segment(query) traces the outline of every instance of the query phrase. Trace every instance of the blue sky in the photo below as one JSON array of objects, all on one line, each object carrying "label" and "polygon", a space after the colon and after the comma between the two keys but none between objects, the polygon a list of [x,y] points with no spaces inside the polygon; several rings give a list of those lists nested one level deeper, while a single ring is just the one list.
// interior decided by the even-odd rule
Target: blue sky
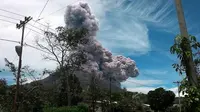
[{"label": "blue sky", "polygon": [[[135,78],[129,78],[128,81],[122,83],[122,86],[125,87],[131,91],[137,91],[146,93],[150,90],[161,86],[171,90],[177,91],[176,85],[171,82],[181,80],[182,77],[177,74],[174,70],[171,65],[177,61],[176,57],[170,54],[169,49],[173,42],[174,37],[179,34],[179,30],[174,3],[174,0],[105,0],[82,0],[87,2],[90,6],[95,15],[98,19],[100,24],[100,30],[96,38],[101,42],[103,46],[110,50],[114,55],[123,55],[131,58],[136,61],[137,66],[140,71],[140,75]],[[200,2],[199,0],[182,0],[185,13],[186,20],[188,28],[190,34],[197,36],[199,39],[200,33],[200,25],[199,21],[200,19],[200,15],[198,15],[198,9]],[[58,9],[62,8],[66,4],[72,4],[71,0],[59,0],[55,1],[51,0],[47,6],[42,15],[45,19],[42,21],[43,23],[47,22],[51,23],[51,27],[55,27],[59,25],[64,25],[63,16],[64,10],[61,10],[52,15],[48,15],[50,14]],[[9,0],[2,4],[0,6],[5,9],[9,9],[14,12],[16,11],[21,14],[25,14],[37,17],[40,11],[34,9],[41,9],[45,1],[32,0],[28,2],[21,0],[17,5],[11,4],[13,0]],[[55,68],[55,63],[53,66],[53,63],[49,64],[41,61],[41,53],[38,53],[38,51],[29,51],[25,49],[25,57],[32,57],[31,53],[34,53],[37,60],[31,60],[27,58],[24,63],[34,67],[38,69],[45,66],[45,68]],[[8,25],[0,21],[0,25],[3,25],[1,32],[0,31],[1,36],[8,37],[17,40],[16,35],[21,35],[19,31],[14,31],[17,29],[11,28],[16,25]],[[15,53],[6,52],[13,48],[14,44],[8,44],[4,45],[0,41],[0,48],[6,48],[6,50],[0,49],[0,53],[5,54],[0,56],[0,67],[4,65],[2,61],[4,57],[8,57],[10,59],[14,59]],[[9,79],[10,84],[12,78],[10,73],[6,72],[0,73],[0,77]],[[4,32],[8,32],[8,28],[17,33],[9,34]],[[30,35],[26,41],[30,43],[32,42]],[[29,10],[23,10],[23,8],[29,8]],[[38,67],[38,63],[44,63],[39,66]]]},{"label": "blue sky", "polygon": [[[160,3],[156,0],[141,0],[142,4],[137,4],[138,0],[124,0],[121,6],[117,9],[113,9],[113,13],[107,12],[106,14],[107,20],[106,24],[110,24],[112,27],[109,29],[114,33],[105,33],[110,30],[100,31],[99,35],[99,40],[102,41],[103,45],[111,49],[112,53],[121,54],[127,56],[135,60],[140,71],[140,75],[135,78],[129,78],[128,81],[122,83],[122,86],[127,88],[132,91],[137,91],[148,92],[144,90],[150,90],[161,86],[171,90],[175,90],[176,86],[173,81],[181,80],[184,76],[179,76],[172,67],[172,64],[178,62],[175,56],[170,54],[169,49],[171,45],[173,45],[174,40],[173,40],[176,35],[179,34],[179,29],[177,20],[176,16],[176,12],[173,0],[160,0]],[[191,1],[183,0],[183,5],[185,13],[189,33],[198,37],[199,37],[199,21],[200,17],[197,13],[198,9],[198,5],[197,5],[200,1],[196,0]],[[115,36],[119,34],[122,36],[114,41],[110,38]],[[127,33],[121,34],[117,31],[120,26],[122,31]],[[152,9],[151,5],[155,5],[156,3],[157,9]],[[120,44],[127,47],[120,48],[116,47]],[[128,49],[129,46],[137,46],[132,48]],[[134,40],[135,41],[131,41],[130,38]],[[117,46],[110,46],[114,44]],[[144,7],[138,7],[136,6],[143,6]],[[121,40],[120,38],[125,38]],[[141,38],[134,37],[136,36]],[[142,52],[138,52],[138,50]],[[129,7],[129,9],[126,8]]]}]

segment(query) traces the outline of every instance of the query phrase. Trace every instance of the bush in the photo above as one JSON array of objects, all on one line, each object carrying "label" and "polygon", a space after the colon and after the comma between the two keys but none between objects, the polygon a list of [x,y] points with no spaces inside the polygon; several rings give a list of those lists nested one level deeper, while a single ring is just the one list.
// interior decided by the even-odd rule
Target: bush
[{"label": "bush", "polygon": [[86,105],[82,104],[81,105],[69,107],[57,107],[59,108],[55,107],[44,108],[44,112],[88,112],[88,107]]},{"label": "bush", "polygon": [[[179,106],[172,106],[168,108],[167,107],[166,112],[179,112]],[[183,109],[182,108],[182,110],[183,110]]]},{"label": "bush", "polygon": [[84,112],[88,112],[88,105],[81,103],[77,106],[79,110],[79,111]]}]

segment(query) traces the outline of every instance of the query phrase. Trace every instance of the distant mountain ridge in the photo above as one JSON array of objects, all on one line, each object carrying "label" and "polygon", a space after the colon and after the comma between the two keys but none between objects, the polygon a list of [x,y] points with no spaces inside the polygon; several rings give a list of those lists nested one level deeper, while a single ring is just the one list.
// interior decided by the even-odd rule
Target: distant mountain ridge
[{"label": "distant mountain ridge", "polygon": [[[52,74],[47,77],[41,80],[38,81],[45,87],[53,87],[57,85],[59,80],[59,79],[58,75],[54,74]],[[85,74],[80,74],[75,76],[79,77],[78,78],[80,82],[80,84],[83,89],[87,89],[90,83],[90,78],[88,74],[87,75]],[[99,80],[97,84],[98,84],[101,89],[108,89],[109,91],[110,87],[110,81],[105,79],[100,79],[102,80]],[[118,92],[122,91],[121,86],[121,84],[119,82],[115,81],[111,81],[111,88],[112,92]]]}]

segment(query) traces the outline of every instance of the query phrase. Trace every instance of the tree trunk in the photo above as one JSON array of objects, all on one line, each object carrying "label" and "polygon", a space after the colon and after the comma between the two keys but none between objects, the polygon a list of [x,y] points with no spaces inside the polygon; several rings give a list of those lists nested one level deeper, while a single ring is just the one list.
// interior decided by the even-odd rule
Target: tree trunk
[{"label": "tree trunk", "polygon": [[[185,61],[186,69],[186,74],[190,83],[195,86],[198,84],[197,77],[195,70],[193,59],[192,55],[192,51],[189,43],[187,42],[183,47],[182,45],[182,50],[185,51],[189,51],[191,55],[192,56],[187,57],[184,53],[183,57]],[[184,37],[188,38],[189,35],[188,34],[185,20],[184,16],[184,12],[183,12],[181,0],[175,0],[176,5],[177,13],[178,20],[181,34],[182,37]]]},{"label": "tree trunk", "polygon": [[71,95],[69,83],[69,78],[68,74],[66,74],[67,82],[67,93],[68,91],[67,96],[68,102],[68,106],[71,106]]},{"label": "tree trunk", "polygon": [[61,68],[61,76],[62,80],[67,80],[66,81],[66,84],[65,83],[65,81],[60,83],[64,83],[64,86],[65,84],[67,89],[67,105],[70,106],[71,106],[71,97],[69,96],[71,96],[69,82],[69,78],[68,73],[69,75],[68,71],[66,75],[66,72],[63,66],[59,67]]}]

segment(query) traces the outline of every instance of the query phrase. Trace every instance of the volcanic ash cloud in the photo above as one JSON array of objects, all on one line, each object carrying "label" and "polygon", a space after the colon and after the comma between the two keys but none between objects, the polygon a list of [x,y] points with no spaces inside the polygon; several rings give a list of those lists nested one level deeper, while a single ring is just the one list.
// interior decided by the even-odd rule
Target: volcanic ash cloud
[{"label": "volcanic ash cloud", "polygon": [[108,49],[103,48],[101,44],[96,40],[96,34],[99,29],[98,21],[95,17],[91,12],[90,8],[87,3],[81,3],[80,1],[80,3],[73,5],[68,6],[68,7],[65,14],[65,19],[66,27],[73,28],[84,28],[88,30],[89,34],[85,37],[84,38],[89,41],[88,42],[87,44],[80,44],[78,49],[84,51],[87,56],[87,61],[86,63],[82,65],[83,69],[82,72],[85,73],[91,74],[92,73],[97,75],[104,79],[108,79],[111,76],[120,82],[125,81],[127,78],[132,77],[136,77],[139,73],[134,60],[132,60],[123,56],[112,56],[112,53],[107,50]]}]

